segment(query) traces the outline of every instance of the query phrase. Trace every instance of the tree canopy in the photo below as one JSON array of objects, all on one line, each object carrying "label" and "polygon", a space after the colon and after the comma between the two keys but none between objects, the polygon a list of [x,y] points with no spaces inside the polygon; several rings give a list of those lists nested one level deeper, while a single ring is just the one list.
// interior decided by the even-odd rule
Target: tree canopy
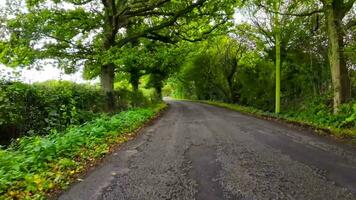
[{"label": "tree canopy", "polygon": [[[216,97],[231,102],[238,102],[243,99],[247,102],[250,97],[243,98],[243,89],[255,84],[249,81],[245,83],[239,81],[256,78],[259,73],[267,73],[263,79],[270,87],[268,94],[262,94],[256,85],[256,93],[250,95],[252,99],[257,95],[265,96],[269,105],[274,105],[276,113],[287,103],[306,94],[314,95],[327,94],[333,96],[333,109],[336,114],[342,104],[353,100],[354,88],[354,37],[355,21],[354,0],[332,1],[321,0],[299,1],[267,0],[262,1],[202,0],[192,1],[152,0],[148,1],[130,0],[19,0],[7,2],[6,9],[2,11],[1,26],[3,36],[0,42],[1,51],[0,61],[10,67],[41,67],[48,63],[64,69],[69,73],[84,67],[84,76],[88,79],[100,77],[102,89],[108,94],[108,108],[114,108],[114,100],[110,98],[115,82],[125,77],[135,91],[139,89],[141,79],[146,77],[147,87],[153,86],[159,94],[167,79],[181,82],[187,88],[195,88],[201,98]],[[194,83],[183,79],[184,77],[194,79]],[[242,70],[250,66],[252,71]],[[275,69],[271,69],[271,63],[275,64]],[[243,23],[235,23],[241,19]],[[214,93],[206,96],[206,92]],[[273,79],[275,83],[269,83]]]}]

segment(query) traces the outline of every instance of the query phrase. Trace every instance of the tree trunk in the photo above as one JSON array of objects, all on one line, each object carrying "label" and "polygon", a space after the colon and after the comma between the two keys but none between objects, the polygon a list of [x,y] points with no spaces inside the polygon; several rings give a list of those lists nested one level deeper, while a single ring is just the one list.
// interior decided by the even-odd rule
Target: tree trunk
[{"label": "tree trunk", "polygon": [[107,65],[103,65],[101,68],[101,77],[100,75],[101,81],[101,87],[102,89],[105,93],[107,97],[106,102],[106,110],[109,112],[113,112],[115,109],[115,104],[114,85],[114,81],[115,75],[114,70],[114,66],[113,64],[109,64]]},{"label": "tree trunk", "polygon": [[136,79],[132,80],[131,79],[131,84],[133,88],[133,91],[136,92],[138,91],[139,83],[140,82]]},{"label": "tree trunk", "polygon": [[237,69],[238,61],[236,58],[232,58],[229,63],[230,63],[231,67],[231,69],[228,74],[227,79],[227,81],[229,89],[229,98],[228,96],[229,103],[233,103],[235,102],[234,91],[233,85],[234,83],[234,77],[236,73]]},{"label": "tree trunk", "polygon": [[333,90],[333,100],[334,104],[333,105],[334,113],[337,113],[341,104],[347,101],[350,96],[350,81],[348,76],[348,72],[342,51],[344,46],[342,28],[341,30],[342,16],[338,12],[334,4],[330,3],[324,6],[326,18],[327,32],[328,33],[329,45],[328,49],[329,53],[328,57],[331,70]]},{"label": "tree trunk", "polygon": [[280,111],[280,78],[281,74],[280,70],[281,60],[281,56],[280,52],[281,44],[280,26],[279,21],[279,16],[278,11],[279,13],[279,8],[280,0],[275,0],[274,3],[274,11],[276,12],[274,15],[274,26],[275,38],[276,58],[275,64],[276,66],[276,80],[275,107],[275,113],[277,113],[277,115]]},{"label": "tree trunk", "polygon": [[162,100],[162,88],[160,87],[156,87],[155,89],[157,93],[159,100]]},{"label": "tree trunk", "polygon": [[[119,9],[116,4],[116,0],[101,0],[104,7],[104,15],[103,34],[104,38],[103,39],[103,51],[107,51],[116,45],[115,42],[116,34],[120,27],[119,21],[117,17],[117,12]],[[107,97],[106,102],[107,111],[112,112],[115,110],[116,105],[116,101],[114,92],[115,70],[115,64],[109,63],[110,64],[105,64],[101,66],[101,73],[100,77],[102,90],[105,92]]]},{"label": "tree trunk", "polygon": [[138,91],[139,85],[140,73],[138,69],[133,68],[133,69],[130,70],[130,84],[132,85],[133,89],[134,92]]},{"label": "tree trunk", "polygon": [[228,82],[229,91],[229,95],[228,99],[229,103],[233,103],[234,102],[234,98],[233,95],[234,97],[233,92],[233,82],[232,78],[228,78],[227,82]]}]

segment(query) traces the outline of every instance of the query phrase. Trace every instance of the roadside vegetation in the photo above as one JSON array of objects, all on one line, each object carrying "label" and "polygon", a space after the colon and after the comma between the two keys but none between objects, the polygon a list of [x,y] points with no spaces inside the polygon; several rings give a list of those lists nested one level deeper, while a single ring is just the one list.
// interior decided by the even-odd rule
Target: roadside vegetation
[{"label": "roadside vegetation", "polygon": [[83,79],[93,82],[85,84],[80,84],[58,80],[29,84],[20,82],[16,74],[0,74],[0,146],[0,195],[9,199],[25,199],[42,198],[46,193],[66,187],[74,175],[84,170],[87,164],[107,153],[112,145],[126,140],[127,134],[137,129],[164,107],[162,96],[222,103],[213,103],[246,112],[282,118],[332,130],[332,134],[354,137],[356,126],[356,107],[355,0],[319,0],[297,1],[271,0],[196,0],[192,1],[178,0],[127,0],[7,0],[0,10],[0,67],[40,70],[50,66],[60,69],[67,74],[82,72]]},{"label": "roadside vegetation", "polygon": [[2,146],[0,150],[0,199],[45,199],[47,194],[65,188],[78,173],[85,171],[88,165],[109,152],[111,146],[126,141],[132,132],[143,125],[165,106],[162,102],[162,89],[167,78],[178,71],[183,61],[179,59],[189,52],[185,46],[192,42],[198,42],[206,39],[209,35],[225,33],[232,20],[236,2],[231,0],[168,1],[164,0],[137,1],[95,0],[84,1],[80,0],[51,0],[47,1],[37,0],[7,0],[0,11],[0,63],[7,67],[21,69],[42,69],[50,66],[58,68],[68,74],[81,71],[85,80],[99,80],[101,84],[79,84],[61,81],[28,84],[20,82],[16,74],[0,74],[0,137]]},{"label": "roadside vegetation", "polygon": [[[26,84],[19,82],[14,82],[4,81],[0,83],[0,132],[1,144],[8,144],[12,138],[17,138],[22,136],[37,135],[44,135],[54,130],[61,131],[71,125],[78,125],[98,117],[107,110],[105,103],[106,96],[98,87],[84,84],[79,84],[63,81],[51,81],[40,83],[30,84]],[[154,103],[158,99],[153,96],[148,95],[144,96],[142,92],[138,91],[133,92],[127,89],[119,89],[114,92],[117,107],[116,111],[125,110],[129,108],[141,106],[147,106]]]},{"label": "roadside vegetation", "polygon": [[[308,47],[305,39],[301,38],[300,34],[296,33],[295,38],[289,38],[288,48],[284,48],[281,76],[281,103],[279,112],[276,112],[275,91],[274,48],[266,46],[262,39],[267,36],[262,35],[258,38],[247,34],[247,30],[244,23],[245,40],[232,37],[217,37],[205,43],[200,43],[194,54],[189,54],[180,71],[170,78],[164,88],[164,94],[179,99],[204,100],[215,102],[220,102],[224,105],[245,112],[261,114],[285,119],[288,121],[311,125],[313,127],[326,130],[334,135],[341,137],[356,138],[356,85],[354,81],[349,83],[351,95],[349,99],[338,106],[337,112],[335,112],[333,100],[331,75],[329,66],[325,64],[328,59],[327,55],[322,55],[316,52],[309,55],[305,53]],[[356,74],[350,63],[350,79],[354,80]],[[353,56],[344,58],[351,62]],[[253,40],[255,40],[254,46],[250,46]],[[306,48],[299,46],[303,42]],[[242,33],[235,37],[243,37]],[[251,34],[256,34],[251,29]],[[287,36],[293,37],[294,33]]]},{"label": "roadside vegetation", "polygon": [[64,189],[73,181],[74,175],[84,171],[88,167],[88,163],[92,163],[111,151],[109,147],[126,141],[132,136],[131,134],[149,120],[153,118],[158,112],[165,108],[165,104],[162,103],[152,107],[128,110],[112,116],[102,116],[78,126],[74,126],[60,132],[54,131],[45,136],[28,136],[18,139],[14,142],[6,149],[0,149],[0,193],[3,199],[40,199],[45,197],[45,195],[60,189]]},{"label": "roadside vegetation", "polygon": [[313,111],[310,109],[302,111],[298,114],[294,114],[298,111],[291,111],[283,113],[277,114],[273,112],[264,111],[253,107],[242,106],[237,104],[231,104],[222,102],[210,101],[197,101],[204,103],[229,109],[237,111],[243,113],[266,119],[274,119],[304,127],[313,129],[321,135],[326,134],[330,134],[339,138],[347,139],[351,139],[353,143],[356,142],[356,121],[355,119],[356,107],[352,108],[348,107],[352,104],[343,105],[343,112],[336,115],[333,114],[331,110],[326,108]]},{"label": "roadside vegetation", "polygon": [[[276,1],[249,1],[239,8],[236,15],[243,16],[228,34],[211,38],[194,46],[183,62],[179,72],[170,77],[164,89],[165,95],[180,99],[205,100],[227,103],[236,108],[247,108],[241,110],[249,112],[267,113],[274,116],[330,130],[334,135],[345,136],[356,136],[356,113],[355,28],[355,9],[354,0],[346,1],[302,1]],[[332,12],[336,16],[329,16]]]}]

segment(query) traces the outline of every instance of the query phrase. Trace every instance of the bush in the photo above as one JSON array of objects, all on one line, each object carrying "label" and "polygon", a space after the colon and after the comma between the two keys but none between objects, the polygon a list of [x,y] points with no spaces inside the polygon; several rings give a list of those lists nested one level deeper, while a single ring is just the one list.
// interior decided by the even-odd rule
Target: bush
[{"label": "bush", "polygon": [[294,119],[300,121],[304,121],[313,124],[317,126],[335,128],[351,128],[356,129],[356,102],[352,102],[345,104],[341,105],[339,113],[333,115],[332,102],[331,98],[325,95],[323,96],[315,97],[304,102],[303,101],[303,105],[296,109],[289,110],[283,114],[286,118]]},{"label": "bush", "polygon": [[[93,86],[63,81],[48,81],[48,82],[32,84],[31,85],[17,82],[0,82],[0,138],[4,144],[10,139],[25,135],[38,134],[47,134],[51,131],[55,130],[60,131],[71,125],[77,125],[93,119],[97,117],[104,111],[106,95],[98,88]],[[124,110],[133,107],[148,105],[148,101],[143,101],[144,97],[126,90],[114,91],[118,111]],[[144,103],[137,104],[137,99]]]}]

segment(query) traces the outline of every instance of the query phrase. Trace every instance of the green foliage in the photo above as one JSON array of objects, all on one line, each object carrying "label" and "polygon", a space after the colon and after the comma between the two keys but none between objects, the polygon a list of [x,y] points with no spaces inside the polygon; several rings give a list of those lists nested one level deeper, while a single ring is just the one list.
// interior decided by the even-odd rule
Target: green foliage
[{"label": "green foliage", "polygon": [[[346,109],[344,108],[340,110],[346,110],[350,112],[350,110],[351,112],[351,115],[347,117],[341,125],[343,126],[348,125],[355,127],[356,127],[356,103],[352,103],[354,104],[348,104],[348,109],[346,105]],[[352,112],[351,110],[350,108],[351,106],[352,105]]]},{"label": "green foliage", "polygon": [[131,101],[131,105],[134,107],[142,107],[146,106],[150,104],[150,101],[155,101],[154,99],[150,99],[148,96],[144,96],[143,92],[139,91],[133,91],[131,94],[131,98],[130,96]]},{"label": "green foliage", "polygon": [[[187,47],[183,44],[171,45],[173,44],[166,44],[155,42],[151,42],[147,40],[141,40],[141,45],[136,44],[128,45],[119,52],[117,52],[117,58],[115,62],[118,71],[117,76],[118,79],[122,80],[126,79],[131,85],[132,89],[134,92],[138,90],[140,85],[143,88],[154,88],[158,94],[163,86],[163,82],[168,78],[168,76],[174,73],[178,70],[184,59],[175,59],[179,56],[183,56],[187,54]],[[142,85],[142,78],[148,77],[147,81]]]},{"label": "green foliage", "polygon": [[[98,77],[102,65],[115,63],[117,59],[116,53],[121,52],[121,48],[130,43],[138,43],[140,38],[146,38],[153,41],[161,41],[167,43],[175,43],[183,39],[194,40],[205,38],[209,35],[227,29],[228,21],[233,17],[235,0],[223,0],[219,1],[211,0],[187,1],[182,0],[168,1],[153,0],[147,1],[136,0],[128,1],[120,1],[112,4],[107,1],[90,0],[86,1],[53,0],[43,1],[33,0],[29,1],[15,0],[17,1],[8,1],[8,5],[4,10],[4,15],[0,16],[3,21],[2,30],[6,31],[8,37],[0,39],[0,62],[8,66],[16,67],[20,66],[33,67],[40,61],[51,59],[54,65],[64,68],[68,71],[77,70],[79,65],[85,65],[85,73],[87,78]],[[96,10],[88,9],[95,6]],[[24,5],[28,9],[23,9]]]},{"label": "green foliage", "polygon": [[153,107],[142,109],[136,109],[125,111],[111,117],[103,116],[80,126],[71,127],[62,132],[53,132],[45,136],[29,136],[19,139],[6,149],[0,149],[0,194],[2,199],[40,199],[47,193],[54,190],[64,188],[68,185],[73,175],[83,170],[87,163],[97,159],[108,153],[112,144],[120,143],[127,140],[129,136],[126,134],[132,132],[141,126],[167,105],[159,104]]},{"label": "green foliage", "polygon": [[332,106],[332,102],[330,96],[325,96],[315,97],[309,100],[303,102],[303,106],[301,106],[296,109],[290,109],[282,115],[288,118],[303,122],[303,121],[314,125],[318,127],[323,127],[339,129],[348,129],[348,128],[356,130],[356,120],[355,116],[356,110],[355,111],[356,106],[355,102],[351,102],[346,104],[344,104],[340,107],[340,111],[336,114],[333,114]]},{"label": "green foliage", "polygon": [[230,109],[243,113],[247,114],[251,114],[255,116],[259,116],[263,117],[280,119],[288,122],[297,123],[301,125],[306,125],[311,126],[317,129],[328,130],[332,134],[341,137],[346,137],[351,139],[356,140],[356,103],[343,104],[340,111],[337,115],[333,114],[332,107],[325,104],[325,100],[330,101],[325,98],[314,99],[307,103],[304,109],[296,110],[290,110],[287,112],[277,114],[270,112],[257,109],[253,107],[243,106],[236,104],[230,104],[221,102],[209,101],[199,101],[201,102]]},{"label": "green foliage", "polygon": [[[1,138],[7,139],[13,137],[18,137],[19,135],[38,134],[47,134],[51,131],[56,130],[60,131],[71,125],[77,125],[93,119],[105,111],[105,95],[100,89],[93,86],[63,82],[50,81],[43,83],[38,83],[30,85],[17,82],[4,82],[0,83],[0,129],[2,133]],[[139,92],[134,93],[123,89],[115,91],[118,109],[123,110],[132,107],[136,107],[145,106],[152,103]]]},{"label": "green foliage", "polygon": [[104,97],[99,91],[93,87],[82,85],[73,84],[68,82],[52,82],[30,85],[15,82],[13,83],[1,83],[0,102],[1,109],[0,122],[1,128],[14,127],[22,134],[35,133],[42,134],[47,133],[52,129],[62,130],[69,125],[82,123],[95,117],[98,112],[102,110],[102,100]]},{"label": "green foliage", "polygon": [[238,102],[244,105],[252,106],[269,110],[273,109],[274,78],[273,71],[274,71],[273,62],[265,59],[255,50],[247,48],[248,44],[241,42],[234,38],[225,37],[221,37],[204,44],[200,45],[201,49],[198,49],[189,57],[179,73],[168,82],[174,90],[172,93],[173,97],[206,100],[214,100],[230,102]]},{"label": "green foliage", "polygon": [[[326,47],[321,44],[322,37],[314,38],[321,43],[313,41],[305,33],[301,35],[288,30],[302,23],[297,18],[287,27],[283,27],[289,36],[283,34],[281,57],[282,61],[281,76],[281,103],[282,111],[280,115],[271,115],[275,105],[275,69],[274,65],[275,55],[275,47],[269,46],[262,41],[266,38],[256,38],[256,31],[250,25],[244,24],[236,32],[240,35],[216,38],[207,44],[201,42],[188,56],[179,73],[169,79],[164,92],[173,97],[184,99],[210,100],[238,104],[238,106],[232,105],[233,109],[243,112],[273,116],[300,123],[331,130],[332,133],[347,136],[353,136],[356,128],[354,98],[350,102],[341,105],[337,114],[333,114],[332,92],[330,70],[327,62]],[[350,76],[352,81],[351,88],[354,94],[355,82],[355,70],[350,68]],[[247,48],[239,52],[228,46],[232,43],[236,50],[243,43]],[[307,41],[319,48],[320,52],[313,49],[308,49]],[[233,75],[229,84],[228,72]],[[238,62],[235,66],[231,64],[234,59]]]}]

